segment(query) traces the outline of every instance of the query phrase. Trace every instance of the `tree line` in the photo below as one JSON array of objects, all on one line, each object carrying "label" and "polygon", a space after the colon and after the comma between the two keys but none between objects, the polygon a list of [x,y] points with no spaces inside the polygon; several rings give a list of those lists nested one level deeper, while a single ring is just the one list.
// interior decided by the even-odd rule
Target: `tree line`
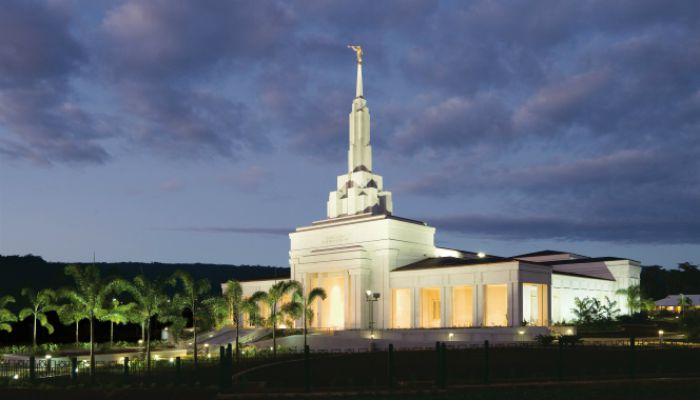
[{"label": "tree line", "polygon": [[[154,320],[167,324],[176,343],[189,323],[183,312],[190,312],[193,332],[192,349],[195,368],[198,362],[198,330],[206,318],[216,327],[235,326],[235,338],[236,360],[240,358],[240,331],[246,315],[252,325],[272,328],[273,356],[277,354],[277,330],[280,322],[286,318],[291,321],[303,320],[304,345],[308,326],[312,323],[314,316],[312,305],[316,300],[325,300],[326,294],[322,288],[313,288],[306,293],[300,282],[290,280],[278,281],[267,292],[259,291],[245,298],[241,285],[237,280],[228,280],[222,293],[212,295],[211,284],[207,278],[197,279],[187,272],[179,269],[166,278],[150,278],[140,274],[129,280],[117,277],[104,278],[96,265],[67,265],[64,270],[65,275],[71,278],[72,285],[57,289],[49,288],[38,289],[26,287],[21,290],[23,307],[17,313],[10,310],[9,305],[17,302],[11,294],[0,297],[0,330],[11,332],[14,323],[31,318],[33,323],[32,338],[32,347],[36,353],[37,341],[37,329],[42,328],[52,333],[54,328],[47,318],[47,313],[53,311],[57,313],[61,323],[65,325],[75,325],[78,343],[79,321],[88,320],[90,333],[89,350],[91,373],[95,371],[95,347],[94,326],[96,321],[106,321],[110,323],[110,345],[113,341],[115,325],[134,323],[141,325],[146,367],[151,370],[151,325]],[[266,316],[261,315],[260,304],[266,304],[269,312]]]}]

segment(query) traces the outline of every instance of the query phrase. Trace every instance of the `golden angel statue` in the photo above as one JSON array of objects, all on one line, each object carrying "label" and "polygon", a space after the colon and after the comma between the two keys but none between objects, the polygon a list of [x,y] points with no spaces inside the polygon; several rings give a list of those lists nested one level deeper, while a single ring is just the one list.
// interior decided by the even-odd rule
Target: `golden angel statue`
[{"label": "golden angel statue", "polygon": [[352,50],[356,52],[357,60],[358,64],[361,64],[362,62],[362,53],[363,55],[362,47],[358,45],[348,45],[347,47],[352,49]]}]

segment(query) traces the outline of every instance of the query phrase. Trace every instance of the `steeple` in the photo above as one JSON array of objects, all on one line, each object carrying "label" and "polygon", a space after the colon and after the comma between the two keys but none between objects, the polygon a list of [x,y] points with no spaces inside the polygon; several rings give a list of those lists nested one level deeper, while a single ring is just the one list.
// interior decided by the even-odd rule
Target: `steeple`
[{"label": "steeple", "polygon": [[330,193],[327,205],[328,218],[366,213],[379,214],[392,214],[392,204],[391,193],[382,191],[382,177],[372,173],[372,149],[370,143],[370,115],[366,100],[363,95],[362,62],[362,47],[353,45],[349,47],[357,54],[357,67],[356,96],[353,100],[349,120],[348,174],[338,176],[337,190]]},{"label": "steeple", "polygon": [[357,71],[356,92],[356,98],[362,98],[363,96],[363,90],[362,69],[362,63],[358,61],[357,67]]}]

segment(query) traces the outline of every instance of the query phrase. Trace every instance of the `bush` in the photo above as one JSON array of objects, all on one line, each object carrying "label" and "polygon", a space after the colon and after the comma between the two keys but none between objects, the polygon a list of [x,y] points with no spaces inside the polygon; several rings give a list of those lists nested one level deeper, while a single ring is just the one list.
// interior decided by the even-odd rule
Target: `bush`
[{"label": "bush", "polygon": [[537,334],[539,335],[535,336],[535,341],[539,344],[543,346],[547,346],[551,345],[555,338],[554,336],[550,335]]},{"label": "bush", "polygon": [[696,340],[700,339],[700,310],[686,310],[682,318],[681,325],[684,332],[687,336],[689,340]]},{"label": "bush", "polygon": [[582,342],[581,337],[577,335],[566,335],[562,336],[559,336],[558,341],[564,345],[573,346]]}]

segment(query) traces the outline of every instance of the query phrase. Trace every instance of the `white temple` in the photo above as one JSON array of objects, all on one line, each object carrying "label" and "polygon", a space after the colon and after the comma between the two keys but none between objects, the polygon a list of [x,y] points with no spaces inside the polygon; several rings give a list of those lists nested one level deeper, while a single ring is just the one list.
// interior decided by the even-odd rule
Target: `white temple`
[{"label": "white temple", "polygon": [[[592,297],[602,300],[607,297],[616,302],[623,313],[627,312],[625,298],[615,291],[639,283],[640,267],[637,261],[613,257],[591,258],[567,252],[546,251],[510,257],[502,257],[435,246],[435,229],[423,222],[394,216],[391,192],[383,191],[383,178],[374,173],[370,140],[370,113],[363,93],[361,49],[358,53],[356,93],[349,116],[348,173],[338,176],[335,190],[330,192],[327,204],[327,218],[296,229],[290,234],[291,246],[289,254],[291,279],[301,282],[307,291],[315,287],[323,287],[329,296],[326,300],[317,302],[313,326],[338,330],[367,329],[371,324],[385,336],[393,331],[430,328],[471,328],[478,328],[536,326],[547,327],[554,323],[573,319],[574,298]],[[269,288],[276,280],[243,282],[244,295]],[[463,335],[465,341],[474,336]]]}]

